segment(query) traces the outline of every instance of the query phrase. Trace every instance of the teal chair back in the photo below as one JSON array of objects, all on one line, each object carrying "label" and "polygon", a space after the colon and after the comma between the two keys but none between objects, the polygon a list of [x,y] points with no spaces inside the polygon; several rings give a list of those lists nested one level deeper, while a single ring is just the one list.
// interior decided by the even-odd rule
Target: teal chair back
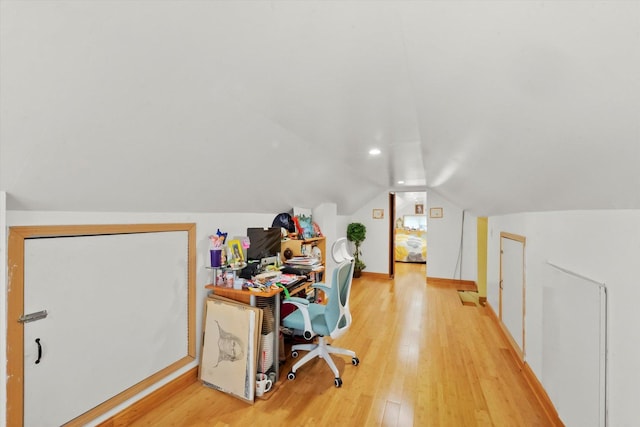
[{"label": "teal chair back", "polygon": [[343,261],[333,271],[331,287],[326,296],[327,300],[325,311],[325,321],[330,332],[330,336],[334,339],[342,335],[350,325],[352,319],[349,307],[349,300],[354,268],[354,262],[352,259]]}]

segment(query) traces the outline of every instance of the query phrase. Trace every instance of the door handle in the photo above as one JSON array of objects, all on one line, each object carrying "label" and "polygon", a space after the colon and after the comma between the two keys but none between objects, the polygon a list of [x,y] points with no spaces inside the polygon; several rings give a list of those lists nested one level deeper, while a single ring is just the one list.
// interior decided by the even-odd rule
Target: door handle
[{"label": "door handle", "polygon": [[46,318],[48,314],[46,309],[41,311],[32,313],[24,315],[21,316],[18,320],[19,323],[27,323],[35,321]]},{"label": "door handle", "polygon": [[41,360],[42,354],[42,347],[40,343],[40,338],[36,338],[35,341],[37,345],[38,349],[38,357],[36,361],[35,360],[35,364],[39,364]]}]

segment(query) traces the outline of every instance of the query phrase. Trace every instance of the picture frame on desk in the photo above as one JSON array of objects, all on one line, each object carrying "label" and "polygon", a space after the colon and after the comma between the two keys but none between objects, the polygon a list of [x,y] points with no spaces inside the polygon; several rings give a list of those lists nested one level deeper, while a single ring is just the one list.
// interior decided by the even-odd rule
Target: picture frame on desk
[{"label": "picture frame on desk", "polygon": [[228,242],[228,246],[229,256],[228,258],[230,262],[228,263],[240,263],[244,262],[244,256],[240,240],[235,239]]}]

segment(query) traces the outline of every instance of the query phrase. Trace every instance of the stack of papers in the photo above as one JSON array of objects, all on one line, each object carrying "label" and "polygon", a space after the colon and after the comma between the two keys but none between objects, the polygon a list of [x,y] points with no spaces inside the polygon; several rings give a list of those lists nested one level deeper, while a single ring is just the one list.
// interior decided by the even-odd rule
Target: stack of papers
[{"label": "stack of papers", "polygon": [[297,256],[290,259],[286,261],[287,265],[298,269],[303,270],[311,271],[317,268],[321,267],[321,263],[319,259],[314,257]]}]

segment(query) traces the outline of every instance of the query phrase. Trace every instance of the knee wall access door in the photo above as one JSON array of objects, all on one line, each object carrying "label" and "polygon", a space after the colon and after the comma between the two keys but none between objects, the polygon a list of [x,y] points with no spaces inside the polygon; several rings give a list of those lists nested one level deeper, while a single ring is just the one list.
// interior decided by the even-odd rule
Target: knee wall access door
[{"label": "knee wall access door", "polygon": [[[10,424],[27,426],[60,425],[70,422],[82,425],[99,414],[132,396],[178,368],[194,360],[194,285],[192,261],[195,244],[195,225],[168,225],[166,226],[103,226],[85,235],[82,227],[39,227],[35,230],[13,226],[10,232],[10,251],[13,257],[9,303],[10,329],[8,420]],[[46,315],[36,316],[36,320],[19,322],[27,315],[46,311]],[[57,230],[68,235],[56,235]],[[113,233],[104,230],[121,230]]]},{"label": "knee wall access door", "polygon": [[501,233],[500,246],[500,318],[516,346],[521,360],[524,360],[525,348],[525,266],[525,237],[507,233]]}]

